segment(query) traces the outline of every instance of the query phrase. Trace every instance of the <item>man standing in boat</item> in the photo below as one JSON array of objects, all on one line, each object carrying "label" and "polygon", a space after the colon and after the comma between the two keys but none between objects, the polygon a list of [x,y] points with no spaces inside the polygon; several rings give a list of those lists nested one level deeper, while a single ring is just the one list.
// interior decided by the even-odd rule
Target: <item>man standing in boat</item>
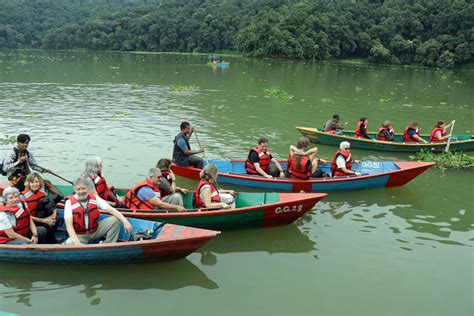
[{"label": "man standing in boat", "polygon": [[204,153],[204,149],[196,150],[191,150],[191,145],[190,147],[189,141],[194,131],[194,127],[192,127],[190,123],[185,121],[181,123],[180,127],[181,131],[175,138],[173,142],[174,142],[173,152],[172,159],[175,164],[179,166],[190,166],[201,169],[203,168],[203,159],[195,155],[200,153]]},{"label": "man standing in boat", "polygon": [[326,132],[332,134],[337,134],[339,129],[340,130],[345,129],[345,128],[348,124],[348,122],[346,122],[342,125],[339,125],[339,122],[340,118],[339,114],[334,114],[332,119],[327,121],[324,126],[324,132]]},{"label": "man standing in boat", "polygon": [[271,179],[277,177],[284,178],[285,176],[284,172],[281,166],[277,160],[271,155],[268,149],[268,140],[265,138],[260,138],[258,141],[258,146],[255,148],[251,148],[246,161],[245,166],[247,174],[256,175],[260,175],[266,178]]}]

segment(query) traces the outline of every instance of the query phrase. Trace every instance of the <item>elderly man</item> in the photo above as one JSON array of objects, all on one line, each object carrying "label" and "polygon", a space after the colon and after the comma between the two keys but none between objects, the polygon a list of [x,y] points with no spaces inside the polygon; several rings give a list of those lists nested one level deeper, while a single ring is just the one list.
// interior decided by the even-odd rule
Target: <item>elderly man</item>
[{"label": "elderly man", "polygon": [[334,114],[332,119],[327,121],[324,126],[324,132],[325,132],[333,134],[337,134],[339,129],[340,130],[341,130],[345,128],[348,124],[348,122],[346,122],[342,125],[339,125],[339,122],[340,118],[339,114]]},{"label": "elderly man", "polygon": [[277,160],[271,155],[268,149],[268,140],[265,138],[260,138],[258,141],[258,146],[255,148],[251,148],[248,155],[245,166],[247,174],[256,175],[260,175],[266,178],[271,179],[277,177],[284,178],[285,176],[284,172],[281,166]]},{"label": "elderly man", "polygon": [[175,137],[172,158],[173,162],[177,165],[182,166],[192,166],[196,168],[203,169],[203,159],[195,155],[204,152],[204,149],[198,150],[191,150],[191,145],[190,147],[189,141],[194,130],[194,129],[189,122],[182,122],[180,126],[181,132]]},{"label": "elderly man", "polygon": [[346,141],[340,142],[340,148],[335,154],[332,160],[331,170],[331,174],[333,177],[344,176],[348,176],[353,175],[358,176],[362,175],[358,172],[351,170],[353,160],[352,159],[350,151],[350,143]]},{"label": "elderly man", "polygon": [[[79,245],[85,243],[96,242],[104,238],[104,243],[112,243],[118,240],[120,229],[120,222],[122,222],[126,231],[132,234],[132,227],[128,220],[117,210],[111,206],[97,195],[89,192],[94,192],[94,185],[91,179],[82,177],[74,180],[74,186],[75,194],[68,197],[68,199],[65,203],[64,212],[64,216],[66,227],[69,237],[66,241],[66,244],[70,244]],[[100,221],[100,210],[106,211],[112,216]]]},{"label": "elderly man", "polygon": [[151,168],[146,179],[140,182],[127,192],[122,201],[124,206],[133,210],[146,210],[165,209],[181,211],[185,211],[185,208],[181,205],[176,205],[165,202],[161,200],[161,194],[158,185],[162,177],[161,169],[157,168]]},{"label": "elderly man", "polygon": [[[20,134],[17,138],[17,145],[9,152],[6,155],[3,162],[3,171],[6,175],[11,185],[16,187],[21,191],[25,190],[25,180],[27,175],[31,173],[31,169],[43,173],[49,173],[50,170],[39,167],[32,153],[27,150],[29,144],[31,139],[29,135],[25,134]],[[59,194],[59,191],[54,187],[50,181],[44,180],[46,188],[53,194]]]}]

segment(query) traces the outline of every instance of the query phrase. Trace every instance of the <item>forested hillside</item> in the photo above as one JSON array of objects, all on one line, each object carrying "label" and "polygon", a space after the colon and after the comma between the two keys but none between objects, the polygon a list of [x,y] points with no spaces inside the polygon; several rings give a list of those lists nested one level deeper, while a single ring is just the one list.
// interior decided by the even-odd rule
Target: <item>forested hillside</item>
[{"label": "forested hillside", "polygon": [[412,64],[446,67],[472,62],[474,53],[474,6],[471,0],[422,0],[360,1],[312,0],[295,1],[279,0],[161,0],[0,0],[0,48],[90,49],[97,50],[203,52],[234,51],[256,57],[268,57],[324,60],[346,58],[368,58],[370,62]]}]

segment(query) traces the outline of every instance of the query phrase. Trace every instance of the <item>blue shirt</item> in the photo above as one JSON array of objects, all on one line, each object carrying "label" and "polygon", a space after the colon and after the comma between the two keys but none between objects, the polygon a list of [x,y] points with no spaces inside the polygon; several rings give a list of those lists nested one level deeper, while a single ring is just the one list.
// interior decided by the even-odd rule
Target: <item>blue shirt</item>
[{"label": "blue shirt", "polygon": [[155,192],[149,187],[148,186],[144,186],[137,191],[137,197],[142,201],[147,201],[157,196]]},{"label": "blue shirt", "polygon": [[410,137],[414,137],[412,136],[416,135],[416,129],[408,129],[407,133]]},{"label": "blue shirt", "polygon": [[180,138],[179,140],[178,138],[177,144],[180,149],[184,151],[184,150],[189,149],[184,138]]}]

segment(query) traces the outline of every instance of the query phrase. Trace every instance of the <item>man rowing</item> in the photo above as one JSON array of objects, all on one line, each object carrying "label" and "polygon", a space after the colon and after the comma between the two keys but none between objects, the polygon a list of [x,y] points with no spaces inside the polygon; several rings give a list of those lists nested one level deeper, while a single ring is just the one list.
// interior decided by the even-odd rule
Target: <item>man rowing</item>
[{"label": "man rowing", "polygon": [[182,122],[180,126],[181,132],[175,137],[173,150],[172,159],[175,164],[179,166],[192,166],[196,168],[203,169],[203,159],[195,154],[204,153],[204,149],[196,150],[191,150],[191,145],[190,147],[189,141],[194,131],[194,129],[189,122]]},{"label": "man rowing", "polygon": [[348,122],[346,122],[342,125],[339,125],[339,122],[340,118],[339,114],[334,114],[332,119],[327,121],[324,126],[324,132],[330,133],[331,134],[335,134],[339,133],[339,130],[343,130],[348,124]]},{"label": "man rowing", "polygon": [[245,165],[246,170],[247,174],[254,175],[259,175],[269,179],[276,177],[284,178],[285,176],[283,169],[279,163],[270,153],[268,149],[268,140],[265,138],[260,138],[258,141],[258,146],[250,149]]}]

